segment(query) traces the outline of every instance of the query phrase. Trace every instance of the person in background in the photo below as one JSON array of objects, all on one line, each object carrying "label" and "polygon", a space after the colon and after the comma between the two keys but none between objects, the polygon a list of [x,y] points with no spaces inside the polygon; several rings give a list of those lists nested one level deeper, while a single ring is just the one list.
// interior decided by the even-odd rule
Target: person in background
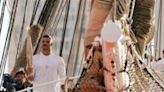
[{"label": "person in background", "polygon": [[35,87],[36,86],[42,84],[51,82],[57,80],[62,80],[61,82],[57,82],[42,86],[38,87],[39,88],[34,89],[34,92],[60,92],[61,88],[62,87],[63,87],[62,83],[64,83],[64,79],[66,76],[66,72],[65,63],[63,58],[52,53],[52,38],[48,35],[43,35],[41,39],[41,53],[34,55],[32,59],[32,66],[27,68],[29,79],[33,81]]},{"label": "person in background", "polygon": [[[16,72],[14,76],[12,76],[12,75],[7,73],[3,75],[3,87],[7,90],[5,91],[3,92],[13,92],[22,90],[28,87],[32,87],[33,85],[31,82],[27,80],[26,73],[22,70],[20,70]],[[25,92],[27,92],[26,90]]]},{"label": "person in background", "polygon": [[15,78],[17,86],[16,84],[15,88],[17,92],[18,91],[24,89],[28,87],[32,87],[33,86],[31,82],[27,80],[26,73],[22,70],[17,72],[16,71]]}]

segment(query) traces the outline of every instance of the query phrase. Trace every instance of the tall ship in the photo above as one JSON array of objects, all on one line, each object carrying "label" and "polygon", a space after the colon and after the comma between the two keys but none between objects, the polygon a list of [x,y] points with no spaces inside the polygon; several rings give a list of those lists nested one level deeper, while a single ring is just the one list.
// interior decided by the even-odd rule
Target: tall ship
[{"label": "tall ship", "polygon": [[[0,92],[27,92],[44,87],[47,85],[53,85],[57,82],[62,80],[55,80],[46,83],[28,87],[18,91],[8,91],[8,88],[3,84],[9,80],[4,79],[7,74],[12,77],[18,70],[23,70],[27,73],[27,68],[30,64],[28,60],[33,56],[41,52],[41,37],[46,34],[50,35],[54,44],[52,46],[52,52],[57,55],[63,57],[66,68],[66,75],[61,92],[164,92],[164,40],[164,33],[163,29],[164,21],[163,17],[164,13],[164,4],[163,0],[0,0]],[[28,32],[28,28],[38,24],[43,27],[43,31],[31,31],[30,36]],[[27,42],[29,38],[31,42]]]}]

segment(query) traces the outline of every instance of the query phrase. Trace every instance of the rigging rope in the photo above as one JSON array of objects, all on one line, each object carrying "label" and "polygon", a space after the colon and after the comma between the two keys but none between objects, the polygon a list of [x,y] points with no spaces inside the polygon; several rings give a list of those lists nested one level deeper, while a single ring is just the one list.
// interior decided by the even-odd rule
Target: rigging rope
[{"label": "rigging rope", "polygon": [[84,53],[83,51],[82,57],[80,63],[81,61],[79,70],[78,75],[82,74],[81,73],[82,68],[83,70],[83,65],[84,57]]},{"label": "rigging rope", "polygon": [[35,2],[32,15],[30,25],[32,25],[36,15],[38,9],[39,3],[40,5],[40,0],[35,0]]},{"label": "rigging rope", "polygon": [[[11,36],[13,29],[13,27],[15,19],[16,12],[17,10],[18,0],[14,0],[13,4],[12,9],[10,20],[10,21],[7,34],[5,43],[3,52],[1,62],[0,73],[1,74],[0,77],[1,80],[4,72],[4,71],[6,63],[7,57],[9,50],[8,52],[11,40]],[[0,85],[2,85],[2,80],[1,83]]]},{"label": "rigging rope", "polygon": [[45,28],[49,17],[54,6],[56,0],[46,0],[46,1],[43,8],[39,18],[38,20],[38,24],[40,24]]},{"label": "rigging rope", "polygon": [[[79,31],[79,33],[77,33],[77,35],[76,39],[78,39],[78,41],[74,43],[77,44],[77,49],[76,53],[77,53],[75,57],[75,65],[77,66],[78,62],[78,57],[79,59],[78,55],[79,57],[79,51],[80,49],[79,48],[80,46],[82,33],[83,31],[81,27],[82,27],[82,24],[84,17],[83,18],[84,15],[86,3],[86,0],[84,1],[79,0],[81,1],[80,7],[79,5],[80,10],[78,14],[79,17],[77,21],[77,26],[75,26],[75,30],[74,31],[78,32]],[[75,72],[77,69],[76,70],[77,67],[74,67],[74,73],[73,75],[75,75],[76,72]],[[83,57],[82,56],[82,58],[83,58]]]},{"label": "rigging rope", "polygon": [[66,12],[64,20],[64,25],[63,30],[62,37],[60,45],[60,50],[59,55],[62,56],[63,49],[64,45],[65,37],[66,30],[68,25],[67,26],[69,14],[70,8],[70,4],[71,0],[68,0],[68,3],[66,8]]},{"label": "rigging rope", "polygon": [[18,44],[17,32],[15,30],[13,33],[13,37],[15,45],[16,48]]},{"label": "rigging rope", "polygon": [[[53,25],[54,29],[55,30],[51,32],[51,36],[54,36],[58,25],[59,23],[60,18],[61,19],[63,11],[64,11],[64,9],[68,3],[68,0],[66,0],[66,1],[63,6],[64,7],[59,8],[59,13],[58,11],[57,16],[59,16],[59,18],[55,20]],[[64,0],[62,0],[62,1],[63,1]],[[61,4],[61,6],[62,6],[62,5]]]},{"label": "rigging rope", "polygon": [[3,0],[3,3],[1,11],[0,22],[0,36],[1,34],[1,33],[3,22],[5,10],[6,2],[6,0]]},{"label": "rigging rope", "polygon": [[132,0],[131,2],[130,9],[128,17],[129,20],[132,20],[134,9],[136,0]]},{"label": "rigging rope", "polygon": [[[50,34],[53,38],[53,35],[55,35],[56,29],[58,25],[59,21],[61,18],[61,16],[66,5],[67,0],[64,2],[64,0],[59,0],[61,1],[60,4],[59,3],[56,11],[54,15],[55,15],[53,23],[52,21],[49,28],[52,28],[53,31],[50,32]],[[48,30],[49,30],[49,29],[48,28]]]},{"label": "rigging rope", "polygon": [[31,87],[26,88],[22,90],[16,92],[23,92],[27,91],[28,92],[32,90],[34,90],[38,88],[47,86],[48,85],[53,85],[54,83],[66,81],[68,78],[68,80],[64,85],[64,86],[67,85],[68,81],[70,80],[74,80],[80,77],[81,76],[74,76],[70,77],[67,77],[59,80],[55,80],[44,83]]},{"label": "rigging rope", "polygon": [[[77,30],[74,30],[72,40],[71,41],[71,46],[69,52],[69,54],[66,67],[66,72],[68,72],[69,68],[68,70],[68,66],[71,60],[70,61],[72,52],[74,41],[76,38],[75,39],[76,31]],[[79,5],[77,15],[75,26],[75,28],[73,29],[76,29],[78,21],[80,10],[81,1],[79,1],[78,7]]]},{"label": "rigging rope", "polygon": [[25,20],[26,16],[26,12],[28,0],[26,0],[25,3],[24,12],[23,19],[20,31],[19,41],[18,42],[16,55],[16,59],[17,61],[18,57],[20,51],[20,47],[22,46],[21,42],[22,44],[22,40],[24,29]]}]

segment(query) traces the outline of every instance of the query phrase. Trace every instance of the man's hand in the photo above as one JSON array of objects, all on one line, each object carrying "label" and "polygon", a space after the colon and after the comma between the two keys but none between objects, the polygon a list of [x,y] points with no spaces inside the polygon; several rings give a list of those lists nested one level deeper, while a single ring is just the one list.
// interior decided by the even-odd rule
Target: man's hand
[{"label": "man's hand", "polygon": [[32,81],[34,79],[33,76],[33,68],[31,67],[27,67],[26,71],[27,75],[27,78]]}]

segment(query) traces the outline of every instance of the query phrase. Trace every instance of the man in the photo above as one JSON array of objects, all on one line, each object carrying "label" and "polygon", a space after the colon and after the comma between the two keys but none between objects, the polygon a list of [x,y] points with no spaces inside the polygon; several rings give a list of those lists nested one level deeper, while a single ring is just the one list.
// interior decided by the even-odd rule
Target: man
[{"label": "man", "polygon": [[27,80],[25,72],[22,70],[21,71],[17,71],[14,77],[10,74],[4,74],[3,76],[4,82],[3,83],[3,87],[7,90],[4,92],[13,92],[18,91],[24,89],[28,87],[32,87],[32,83],[31,83]]},{"label": "man", "polygon": [[26,79],[26,75],[24,71],[23,70],[16,72],[15,77],[15,78],[17,85],[15,87],[16,91],[18,91],[28,87],[32,87],[32,83],[31,83]]},{"label": "man", "polygon": [[[64,79],[66,74],[65,70],[65,66],[64,59],[61,57],[57,56],[53,54],[52,53],[51,51],[52,41],[51,37],[48,35],[43,35],[41,42],[42,43],[41,47],[42,49],[41,53],[33,56],[32,61],[32,65],[31,69],[29,66],[28,70],[28,74],[30,75],[29,79],[33,80],[34,84],[34,86],[41,85],[45,83],[47,83],[57,80]],[[34,92],[60,92],[60,86],[61,82],[53,82],[53,83],[42,86],[35,88],[34,87]]]}]

